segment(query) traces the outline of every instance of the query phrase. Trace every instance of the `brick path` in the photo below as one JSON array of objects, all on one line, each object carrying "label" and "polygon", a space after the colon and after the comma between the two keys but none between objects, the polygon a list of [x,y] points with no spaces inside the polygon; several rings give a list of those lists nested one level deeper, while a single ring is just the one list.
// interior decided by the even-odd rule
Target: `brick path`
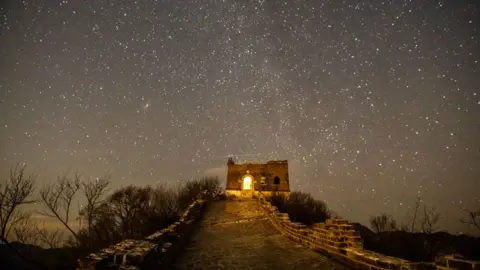
[{"label": "brick path", "polygon": [[214,202],[204,217],[197,232],[192,238],[180,257],[176,261],[174,269],[294,269],[304,270],[309,269],[346,269],[345,267],[284,237],[264,218],[263,213],[258,207],[256,201],[250,200],[248,201],[222,201]]}]

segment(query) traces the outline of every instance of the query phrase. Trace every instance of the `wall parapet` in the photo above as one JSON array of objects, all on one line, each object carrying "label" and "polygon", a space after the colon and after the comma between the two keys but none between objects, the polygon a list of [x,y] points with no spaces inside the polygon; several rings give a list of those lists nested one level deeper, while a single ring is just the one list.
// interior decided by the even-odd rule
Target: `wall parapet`
[{"label": "wall parapet", "polygon": [[257,198],[267,217],[276,229],[280,231],[283,235],[313,250],[333,258],[357,269],[371,269],[420,270],[428,270],[432,269],[441,270],[452,270],[457,269],[480,270],[480,262],[464,260],[451,255],[444,256],[438,259],[434,262],[413,262],[364,249],[363,242],[359,232],[355,230],[355,226],[346,220],[338,219],[328,219],[323,223],[315,223],[309,226],[296,222],[291,222],[288,213],[282,213],[273,205],[261,193],[257,193]]},{"label": "wall parapet", "polygon": [[139,270],[154,267],[161,269],[167,268],[178,255],[184,245],[193,232],[196,222],[201,218],[206,206],[206,200],[198,199],[188,206],[178,221],[165,228],[150,235],[141,240],[127,239],[98,252],[89,254],[86,258],[80,259],[78,262],[77,270],[102,270],[106,269],[131,270]]}]

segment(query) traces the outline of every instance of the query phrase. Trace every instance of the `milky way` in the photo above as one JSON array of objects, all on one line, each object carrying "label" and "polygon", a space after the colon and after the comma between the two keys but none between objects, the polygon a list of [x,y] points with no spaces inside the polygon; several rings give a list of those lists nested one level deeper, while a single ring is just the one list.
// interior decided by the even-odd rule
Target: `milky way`
[{"label": "milky way", "polygon": [[131,184],[174,183],[206,174],[220,174],[224,180],[227,156],[233,155],[238,162],[289,159],[292,189],[307,191],[326,202],[343,217],[367,223],[369,216],[387,211],[402,222],[418,196],[443,213],[441,228],[456,231],[468,229],[459,222],[463,208],[479,208],[480,140],[479,4],[474,1],[453,0],[327,1],[126,1],[26,1],[4,2],[1,10],[0,59],[0,174],[6,178],[9,167],[18,162],[27,163],[29,172],[38,173],[40,182],[48,182],[58,175],[77,170],[93,178],[109,173],[115,187]]}]

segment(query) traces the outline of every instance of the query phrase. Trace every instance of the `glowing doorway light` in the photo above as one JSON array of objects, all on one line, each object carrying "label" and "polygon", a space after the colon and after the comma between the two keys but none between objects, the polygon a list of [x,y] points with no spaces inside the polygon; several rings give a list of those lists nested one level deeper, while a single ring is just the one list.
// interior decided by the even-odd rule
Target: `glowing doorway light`
[{"label": "glowing doorway light", "polygon": [[243,189],[246,190],[251,190],[252,188],[252,177],[250,176],[245,176],[243,180]]}]

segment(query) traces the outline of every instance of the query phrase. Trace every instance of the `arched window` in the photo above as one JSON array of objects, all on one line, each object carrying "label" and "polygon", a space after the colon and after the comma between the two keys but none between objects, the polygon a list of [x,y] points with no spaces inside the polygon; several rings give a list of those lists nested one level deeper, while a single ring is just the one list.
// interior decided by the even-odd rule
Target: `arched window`
[{"label": "arched window", "polygon": [[250,190],[252,189],[253,181],[251,176],[248,175],[243,178],[243,190]]},{"label": "arched window", "polygon": [[280,184],[280,178],[277,176],[275,176],[274,180],[274,184],[276,184],[276,185]]}]

